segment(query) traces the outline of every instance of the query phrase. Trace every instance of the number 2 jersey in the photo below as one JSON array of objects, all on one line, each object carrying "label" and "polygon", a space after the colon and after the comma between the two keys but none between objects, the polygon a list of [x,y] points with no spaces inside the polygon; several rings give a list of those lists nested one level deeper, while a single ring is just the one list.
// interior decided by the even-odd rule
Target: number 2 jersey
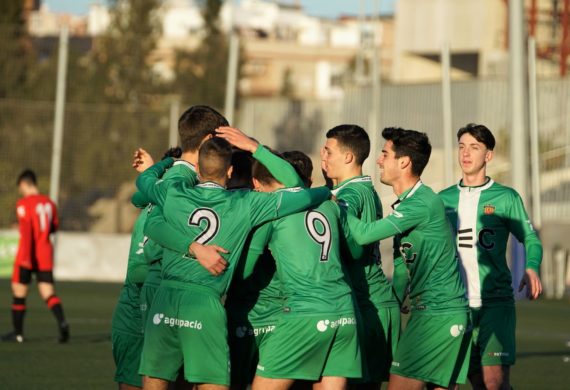
[{"label": "number 2 jersey", "polygon": [[526,267],[538,271],[542,257],[542,246],[531,224],[519,194],[513,189],[499,184],[490,179],[483,186],[473,187],[462,186],[461,182],[440,192],[440,196],[445,204],[447,216],[456,235],[456,241],[470,306],[477,307],[496,301],[513,301],[512,278],[506,260],[506,252],[509,233],[513,234],[525,247],[527,260]]},{"label": "number 2 jersey", "polygon": [[42,271],[51,271],[53,267],[53,247],[50,238],[51,233],[54,233],[58,228],[59,223],[57,209],[53,201],[44,195],[39,194],[25,197],[17,201],[16,209],[19,225],[20,239],[17,253],[15,263],[20,266],[30,269],[38,269]]},{"label": "number 2 jersey", "polygon": [[[293,193],[261,193],[250,191],[229,191],[215,183],[205,182],[192,187],[185,183],[175,183],[163,192],[153,196],[153,202],[162,207],[164,221],[158,219],[156,224],[151,218],[147,221],[146,234],[160,244],[168,240],[162,227],[165,221],[177,230],[187,235],[188,242],[178,243],[175,247],[180,249],[176,251],[172,250],[173,245],[165,245],[162,273],[163,280],[171,280],[208,287],[216,291],[220,296],[225,293],[231,279],[249,233],[254,227],[269,221],[307,208],[323,201],[330,196],[330,191],[324,187],[311,190],[299,190]],[[192,240],[202,244],[214,244],[227,249],[231,252],[224,256],[228,262],[228,268],[221,276],[213,276],[194,259],[185,254]],[[149,168],[151,176],[153,168],[157,172],[166,167],[167,160]],[[144,185],[139,188],[144,194]]]}]

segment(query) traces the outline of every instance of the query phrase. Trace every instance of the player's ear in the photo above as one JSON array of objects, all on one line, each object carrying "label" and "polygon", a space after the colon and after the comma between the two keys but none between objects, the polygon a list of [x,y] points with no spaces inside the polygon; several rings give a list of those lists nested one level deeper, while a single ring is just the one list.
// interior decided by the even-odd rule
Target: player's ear
[{"label": "player's ear", "polygon": [[254,190],[259,191],[261,186],[261,183],[256,178],[252,178],[252,181]]},{"label": "player's ear", "polygon": [[346,152],[345,155],[344,162],[345,164],[349,164],[353,162],[354,160],[354,154],[351,152]]},{"label": "player's ear", "polygon": [[227,171],[227,178],[230,179],[231,179],[231,178],[233,171],[233,166],[230,165]]},{"label": "player's ear", "polygon": [[404,170],[408,168],[408,167],[411,168],[411,158],[408,156],[402,156],[399,160],[400,168]]},{"label": "player's ear", "polygon": [[494,155],[494,152],[491,150],[487,150],[485,157],[485,163],[487,163],[491,161]]}]

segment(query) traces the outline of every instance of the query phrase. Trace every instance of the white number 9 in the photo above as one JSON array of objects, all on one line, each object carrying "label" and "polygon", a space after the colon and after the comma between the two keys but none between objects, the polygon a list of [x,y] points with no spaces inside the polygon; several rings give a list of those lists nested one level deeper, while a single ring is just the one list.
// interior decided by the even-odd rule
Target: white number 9
[{"label": "white number 9", "polygon": [[330,224],[326,217],[322,213],[315,211],[310,211],[306,214],[305,221],[307,230],[313,240],[321,246],[320,262],[327,262],[331,246],[331,231]]}]

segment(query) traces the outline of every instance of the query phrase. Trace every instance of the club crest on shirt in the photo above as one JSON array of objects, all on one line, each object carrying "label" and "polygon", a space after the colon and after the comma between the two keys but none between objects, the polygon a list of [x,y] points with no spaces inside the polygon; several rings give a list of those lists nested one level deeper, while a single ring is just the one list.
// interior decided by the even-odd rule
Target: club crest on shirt
[{"label": "club crest on shirt", "polygon": [[483,206],[483,210],[485,215],[490,215],[494,214],[495,210],[495,206],[488,204]]}]

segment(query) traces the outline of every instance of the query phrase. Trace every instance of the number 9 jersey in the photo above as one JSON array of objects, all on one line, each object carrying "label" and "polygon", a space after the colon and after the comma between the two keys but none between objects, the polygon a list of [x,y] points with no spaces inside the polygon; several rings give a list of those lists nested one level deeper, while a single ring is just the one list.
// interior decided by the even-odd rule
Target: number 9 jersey
[{"label": "number 9 jersey", "polygon": [[44,195],[39,194],[28,196],[17,201],[16,209],[19,225],[20,239],[17,253],[15,261],[15,266],[19,266],[30,270],[47,271],[52,271],[53,267],[53,247],[49,236],[58,229],[59,219],[58,221],[57,209],[53,201]]}]

